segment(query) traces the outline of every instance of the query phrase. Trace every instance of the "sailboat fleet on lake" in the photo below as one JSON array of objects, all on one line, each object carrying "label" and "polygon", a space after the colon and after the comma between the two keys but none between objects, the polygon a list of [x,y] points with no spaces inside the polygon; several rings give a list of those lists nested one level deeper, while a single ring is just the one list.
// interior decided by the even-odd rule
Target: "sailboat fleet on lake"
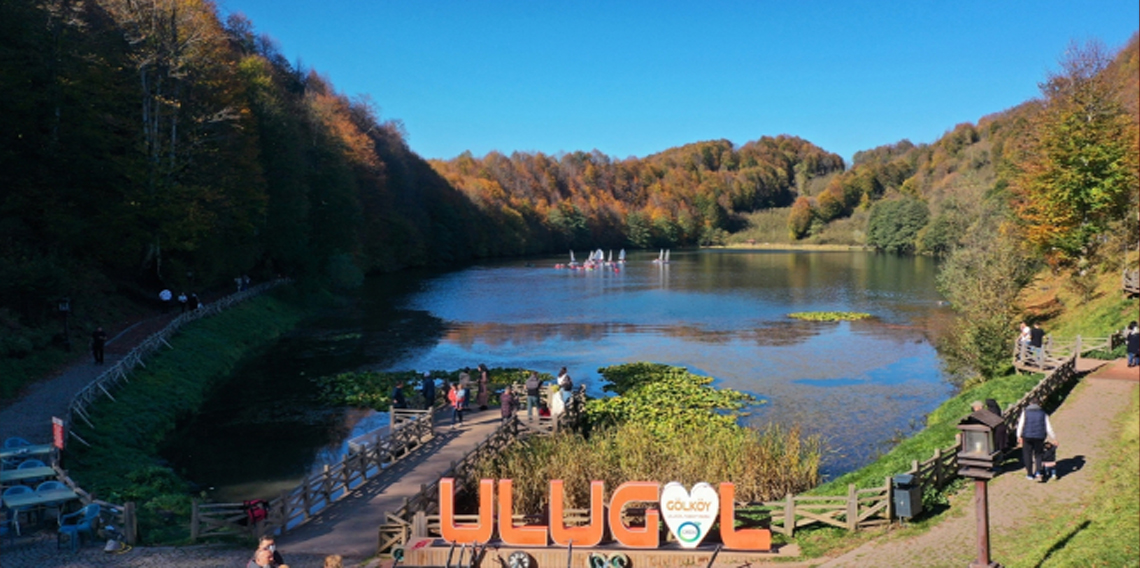
[{"label": "sailboat fleet on lake", "polygon": [[[598,249],[589,253],[587,260],[581,263],[577,263],[573,250],[569,251],[570,257],[569,263],[558,263],[553,266],[557,269],[565,269],[590,271],[604,269],[611,269],[615,272],[620,271],[620,266],[626,264],[626,254],[624,248],[619,251],[618,260],[614,260],[613,250],[609,251],[608,257],[602,249]],[[655,264],[668,264],[670,251],[662,248],[658,257],[651,262]]]}]

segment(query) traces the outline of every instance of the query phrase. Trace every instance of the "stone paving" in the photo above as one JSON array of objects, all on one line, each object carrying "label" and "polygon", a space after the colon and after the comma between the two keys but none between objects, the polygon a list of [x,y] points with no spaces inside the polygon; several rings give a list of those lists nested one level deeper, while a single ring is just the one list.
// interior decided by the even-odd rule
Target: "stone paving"
[{"label": "stone paving", "polygon": [[[100,544],[87,542],[77,552],[71,552],[65,542],[62,549],[57,550],[55,536],[46,530],[35,535],[16,539],[14,544],[5,538],[0,547],[0,565],[4,568],[95,568],[112,567],[135,568],[206,568],[227,567],[244,568],[252,556],[250,548],[240,548],[229,545],[203,545],[179,547],[137,547],[127,552],[119,554],[106,553]],[[324,555],[290,553],[285,546],[280,550],[290,568],[322,568]],[[344,566],[372,566],[361,559],[348,558]]]}]

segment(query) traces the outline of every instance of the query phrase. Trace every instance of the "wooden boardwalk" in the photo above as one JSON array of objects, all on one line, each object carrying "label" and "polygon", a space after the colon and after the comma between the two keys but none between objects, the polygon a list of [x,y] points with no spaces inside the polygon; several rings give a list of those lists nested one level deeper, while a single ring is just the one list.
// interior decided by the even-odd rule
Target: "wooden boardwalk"
[{"label": "wooden boardwalk", "polygon": [[499,408],[466,413],[463,425],[453,430],[450,426],[450,409],[436,413],[435,437],[424,446],[397,463],[383,476],[369,483],[300,527],[286,533],[277,540],[287,558],[289,553],[338,554],[352,558],[367,558],[377,554],[378,530],[385,520],[384,513],[397,511],[405,501],[418,493],[423,485],[434,483],[451,466],[495,431],[501,423]]}]

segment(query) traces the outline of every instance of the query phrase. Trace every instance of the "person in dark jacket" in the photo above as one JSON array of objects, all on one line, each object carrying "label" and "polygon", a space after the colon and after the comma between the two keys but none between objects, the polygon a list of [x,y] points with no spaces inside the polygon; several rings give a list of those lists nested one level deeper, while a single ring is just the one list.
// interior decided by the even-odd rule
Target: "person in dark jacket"
[{"label": "person in dark jacket", "polygon": [[104,364],[104,354],[105,344],[107,340],[107,334],[100,325],[92,334],[91,348],[95,364]]},{"label": "person in dark jacket", "polygon": [[1043,355],[1043,342],[1045,335],[1045,331],[1041,329],[1039,323],[1034,323],[1030,330],[1030,352],[1040,365]]},{"label": "person in dark jacket", "polygon": [[1046,439],[1057,445],[1057,439],[1047,415],[1040,405],[1040,401],[1034,398],[1024,410],[1018,422],[1017,431],[1018,442],[1022,448],[1022,457],[1026,467],[1027,479],[1043,482],[1042,460],[1044,449],[1044,443]]},{"label": "person in dark jacket", "polygon": [[1127,367],[1133,367],[1140,366],[1140,329],[1137,321],[1131,321],[1126,331],[1126,351],[1128,356],[1127,363]]},{"label": "person in dark jacket", "polygon": [[392,400],[392,407],[396,409],[407,409],[407,404],[403,390],[404,384],[401,380],[395,384],[391,398]]},{"label": "person in dark jacket", "polygon": [[533,420],[533,414],[538,408],[542,383],[541,379],[536,371],[532,371],[526,381],[525,384],[527,395],[527,400],[528,412],[527,414],[528,420]]},{"label": "person in dark jacket", "polygon": [[500,398],[501,404],[501,415],[503,422],[507,422],[518,409],[518,401],[514,395],[511,387],[507,387],[502,394]]},{"label": "person in dark jacket", "polygon": [[435,381],[431,376],[430,372],[424,371],[421,386],[421,394],[424,400],[424,410],[432,410],[435,400]]}]

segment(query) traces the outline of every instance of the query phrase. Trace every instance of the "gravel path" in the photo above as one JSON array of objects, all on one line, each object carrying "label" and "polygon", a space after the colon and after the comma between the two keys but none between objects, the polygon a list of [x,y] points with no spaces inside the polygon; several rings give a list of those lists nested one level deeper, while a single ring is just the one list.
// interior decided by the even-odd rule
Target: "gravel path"
[{"label": "gravel path", "polygon": [[[1074,511],[1083,508],[1082,497],[1091,489],[1096,465],[1104,460],[1109,444],[1117,434],[1114,419],[1128,407],[1131,393],[1140,381],[1140,373],[1135,369],[1118,369],[1116,363],[1101,374],[1107,378],[1085,378],[1050,418],[1059,439],[1058,470],[1064,472],[1061,478],[1043,484],[1026,480],[1024,468],[1003,473],[989,483],[991,559],[998,562],[1025,548],[1018,529],[1031,523],[1044,511]],[[828,568],[852,567],[865,568],[883,567],[934,568],[967,566],[976,559],[976,527],[973,506],[974,489],[968,488],[951,501],[953,509],[944,521],[923,534],[911,537],[884,536],[831,560],[821,561],[820,566]]]}]

